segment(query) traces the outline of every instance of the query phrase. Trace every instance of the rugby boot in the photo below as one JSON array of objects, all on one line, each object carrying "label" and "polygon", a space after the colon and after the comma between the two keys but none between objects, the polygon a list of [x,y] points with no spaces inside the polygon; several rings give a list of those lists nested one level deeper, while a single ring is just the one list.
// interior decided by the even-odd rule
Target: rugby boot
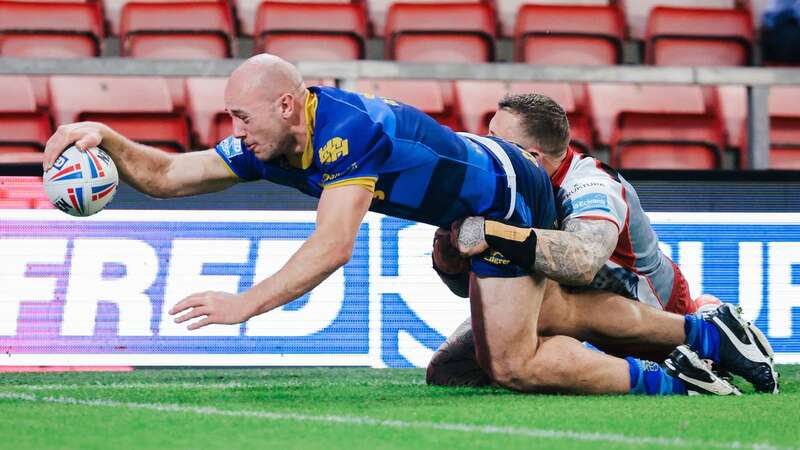
[{"label": "rugby boot", "polygon": [[703,319],[713,324],[719,330],[719,368],[740,376],[752,384],[758,392],[778,394],[779,390],[778,380],[779,376],[775,369],[772,348],[763,333],[754,325],[745,321],[741,316],[741,308],[730,304],[722,304],[718,308],[703,315]]},{"label": "rugby boot", "polygon": [[701,359],[699,356],[686,345],[681,345],[675,349],[665,361],[664,364],[668,374],[684,382],[690,395],[708,394],[709,395],[741,395],[739,389],[732,383],[723,379],[713,372],[710,364]]}]

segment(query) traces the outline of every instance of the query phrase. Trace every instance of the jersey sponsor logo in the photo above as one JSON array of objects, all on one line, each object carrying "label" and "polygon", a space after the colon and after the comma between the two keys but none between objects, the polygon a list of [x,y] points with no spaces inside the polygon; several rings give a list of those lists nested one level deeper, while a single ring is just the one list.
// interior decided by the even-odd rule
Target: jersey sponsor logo
[{"label": "jersey sponsor logo", "polygon": [[485,254],[482,258],[483,260],[492,264],[499,265],[507,265],[511,263],[511,261],[499,252],[492,249],[488,254]]},{"label": "jersey sponsor logo", "polygon": [[340,137],[334,137],[327,142],[319,151],[320,162],[323,164],[328,164],[334,162],[340,158],[349,154],[348,140]]},{"label": "jersey sponsor logo", "polygon": [[236,138],[229,138],[224,140],[220,143],[220,147],[225,157],[229,159],[242,154],[243,152],[241,144],[241,140]]},{"label": "jersey sponsor logo", "polygon": [[565,198],[569,198],[578,192],[591,187],[599,188],[603,189],[606,187],[603,183],[597,182],[581,182],[583,183],[578,183],[574,185],[568,190],[564,194]]},{"label": "jersey sponsor logo", "polygon": [[344,173],[340,172],[338,173],[330,174],[324,173],[322,176],[322,183],[326,183],[336,179],[337,178],[343,175],[343,174]]},{"label": "jersey sponsor logo", "polygon": [[599,193],[590,193],[572,200],[565,202],[565,215],[575,214],[587,211],[595,211],[599,210],[607,212],[611,212],[608,203],[608,198],[605,194]]}]

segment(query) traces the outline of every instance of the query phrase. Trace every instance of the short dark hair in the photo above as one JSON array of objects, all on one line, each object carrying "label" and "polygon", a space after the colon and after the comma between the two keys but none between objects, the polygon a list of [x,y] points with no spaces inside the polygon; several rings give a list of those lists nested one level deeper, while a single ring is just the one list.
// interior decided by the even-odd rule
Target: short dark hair
[{"label": "short dark hair", "polygon": [[520,124],[523,131],[533,144],[545,153],[558,155],[566,151],[570,138],[570,129],[566,113],[560,105],[548,96],[536,93],[518,94],[508,93],[498,103],[499,108],[506,109],[520,116]]}]

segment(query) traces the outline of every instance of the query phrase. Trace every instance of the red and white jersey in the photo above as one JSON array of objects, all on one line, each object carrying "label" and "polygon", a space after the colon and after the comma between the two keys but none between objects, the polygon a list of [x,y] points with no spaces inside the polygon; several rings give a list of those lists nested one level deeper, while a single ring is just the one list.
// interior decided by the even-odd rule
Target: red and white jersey
[{"label": "red and white jersey", "polygon": [[600,270],[588,288],[612,292],[670,311],[682,311],[683,302],[690,301],[688,294],[683,277],[673,262],[659,250],[658,238],[640,204],[639,198],[633,187],[612,168],[592,157],[585,156],[569,149],[565,159],[551,178],[554,188],[558,218],[562,226],[568,220],[577,218],[608,221],[614,224],[619,231],[618,243],[610,259]]}]

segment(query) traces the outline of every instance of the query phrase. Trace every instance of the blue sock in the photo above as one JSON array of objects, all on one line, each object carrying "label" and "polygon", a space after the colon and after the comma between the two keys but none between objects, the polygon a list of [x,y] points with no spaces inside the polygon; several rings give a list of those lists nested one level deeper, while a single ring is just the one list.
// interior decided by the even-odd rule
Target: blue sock
[{"label": "blue sock", "polygon": [[687,395],[687,389],[685,383],[681,380],[668,375],[662,367],[655,363],[630,357],[625,358],[629,365],[631,385],[630,394],[647,395]]},{"label": "blue sock", "polygon": [[719,331],[716,326],[700,317],[699,315],[690,314],[685,316],[684,328],[686,337],[685,343],[702,358],[707,359],[711,359],[714,363],[719,363],[720,340]]}]

